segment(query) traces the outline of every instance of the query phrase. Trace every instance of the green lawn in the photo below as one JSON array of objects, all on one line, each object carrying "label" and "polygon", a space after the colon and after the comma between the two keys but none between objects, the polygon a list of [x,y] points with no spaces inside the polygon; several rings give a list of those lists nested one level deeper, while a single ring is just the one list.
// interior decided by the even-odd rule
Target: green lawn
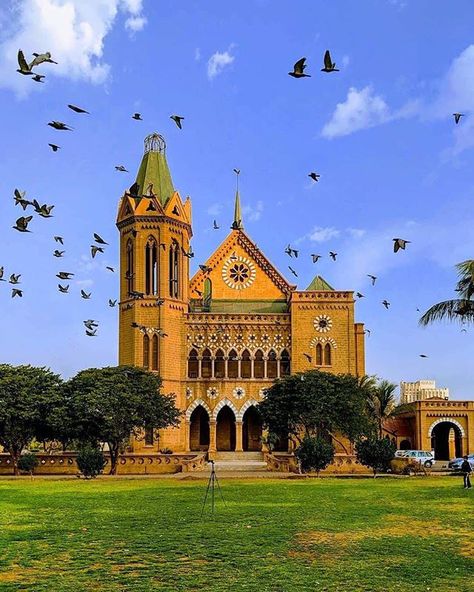
[{"label": "green lawn", "polygon": [[206,481],[148,480],[15,480],[0,479],[0,590],[63,591],[98,591],[203,590],[291,592],[296,590],[359,591],[418,591],[461,592],[474,590],[474,490],[463,491],[459,477],[395,479],[221,480],[226,506],[219,502],[214,518],[208,512],[203,521],[199,517]]}]

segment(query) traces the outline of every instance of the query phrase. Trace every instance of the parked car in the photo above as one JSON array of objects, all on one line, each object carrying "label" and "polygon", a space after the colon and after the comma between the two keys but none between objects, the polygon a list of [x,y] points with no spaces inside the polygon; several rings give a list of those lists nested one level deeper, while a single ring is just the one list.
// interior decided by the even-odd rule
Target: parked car
[{"label": "parked car", "polygon": [[[448,463],[448,467],[456,471],[459,471],[464,460],[464,458],[456,458],[454,459]],[[468,457],[468,462],[469,462],[472,469],[474,470],[474,454],[469,454]]]},{"label": "parked car", "polygon": [[395,455],[396,457],[409,458],[418,461],[422,465],[427,468],[431,468],[435,460],[434,455],[431,451],[409,450],[404,450],[402,451],[396,451]]}]

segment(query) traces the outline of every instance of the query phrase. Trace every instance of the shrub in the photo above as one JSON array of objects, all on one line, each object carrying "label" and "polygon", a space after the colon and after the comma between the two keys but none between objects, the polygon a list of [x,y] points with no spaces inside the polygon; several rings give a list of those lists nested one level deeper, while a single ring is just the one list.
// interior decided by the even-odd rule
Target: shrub
[{"label": "shrub", "polygon": [[315,471],[319,476],[319,472],[324,469],[333,461],[334,455],[334,449],[333,445],[322,438],[316,437],[305,436],[299,447],[295,450],[295,455],[299,462],[302,472]]},{"label": "shrub", "polygon": [[18,460],[18,469],[22,472],[28,473],[32,475],[35,468],[38,464],[38,460],[35,454],[31,453],[26,453],[22,454]]},{"label": "shrub", "polygon": [[105,457],[101,450],[95,447],[89,446],[85,446],[78,451],[77,457],[76,461],[79,469],[86,478],[94,478],[101,473],[106,463]]},{"label": "shrub", "polygon": [[162,448],[164,449],[160,449],[160,453],[166,455],[173,454],[173,450],[172,450],[169,448]]},{"label": "shrub", "polygon": [[356,455],[359,462],[364,465],[372,468],[375,477],[377,471],[387,471],[390,467],[390,462],[394,457],[396,446],[386,438],[379,439],[377,438],[369,438],[359,441],[356,445]]}]

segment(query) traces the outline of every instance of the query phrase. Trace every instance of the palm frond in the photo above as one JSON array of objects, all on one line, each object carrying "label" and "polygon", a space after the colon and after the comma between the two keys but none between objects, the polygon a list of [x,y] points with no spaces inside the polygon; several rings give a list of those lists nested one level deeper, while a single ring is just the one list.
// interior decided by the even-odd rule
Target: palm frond
[{"label": "palm frond", "polygon": [[455,299],[438,303],[434,305],[425,312],[419,320],[419,324],[422,326],[426,326],[436,321],[445,320],[454,321],[458,321],[461,323],[470,322],[474,322],[474,302],[467,299]]}]

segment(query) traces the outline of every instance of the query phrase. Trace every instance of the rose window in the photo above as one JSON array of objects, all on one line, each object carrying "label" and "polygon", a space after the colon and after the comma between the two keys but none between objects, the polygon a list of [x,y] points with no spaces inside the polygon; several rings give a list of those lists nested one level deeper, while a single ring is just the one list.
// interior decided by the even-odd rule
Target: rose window
[{"label": "rose window", "polygon": [[329,331],[332,327],[332,321],[330,317],[326,315],[320,315],[316,317],[314,321],[314,325],[315,329],[319,332],[325,333]]},{"label": "rose window", "polygon": [[255,266],[251,260],[245,257],[238,257],[234,255],[225,262],[222,271],[222,276],[225,283],[231,288],[240,290],[246,288],[252,284],[255,278],[256,274]]}]

